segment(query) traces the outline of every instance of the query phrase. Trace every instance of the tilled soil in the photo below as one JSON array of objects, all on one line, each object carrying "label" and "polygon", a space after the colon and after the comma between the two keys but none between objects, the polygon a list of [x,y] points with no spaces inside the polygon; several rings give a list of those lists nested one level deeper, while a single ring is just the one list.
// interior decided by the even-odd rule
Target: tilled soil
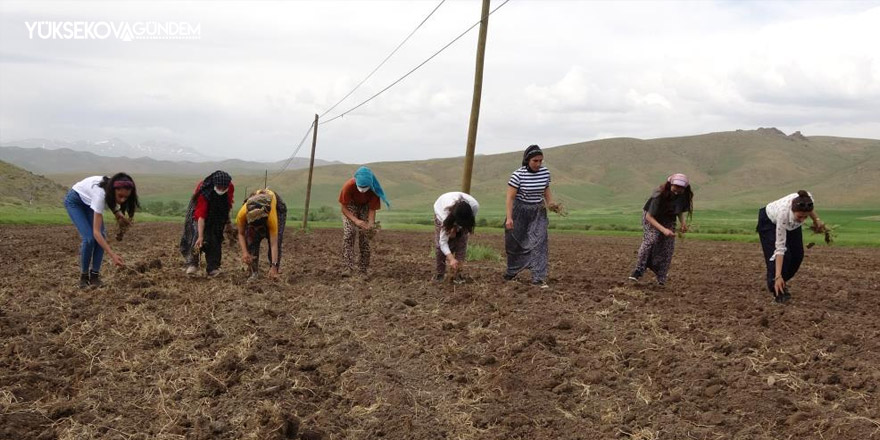
[{"label": "tilled soil", "polygon": [[[762,256],[759,245],[679,240],[668,285],[654,286],[648,273],[640,284],[625,283],[639,243],[638,239],[552,235],[550,290],[531,287],[526,273],[510,283],[500,280],[504,262],[474,262],[467,265],[468,284],[432,283],[431,234],[382,231],[373,241],[373,264],[369,279],[340,277],[341,229],[286,235],[281,279],[247,282],[235,248],[225,247],[224,272],[216,279],[186,277],[176,248],[180,224],[137,224],[115,247],[129,264],[126,270],[105,265],[103,289],[77,290],[79,240],[73,227],[3,227],[0,236],[0,439],[284,439],[690,439],[855,439],[880,438],[879,356],[880,250],[816,246],[810,250],[792,286],[793,301],[778,306],[764,289]],[[500,235],[480,232],[470,241],[504,251]]]}]

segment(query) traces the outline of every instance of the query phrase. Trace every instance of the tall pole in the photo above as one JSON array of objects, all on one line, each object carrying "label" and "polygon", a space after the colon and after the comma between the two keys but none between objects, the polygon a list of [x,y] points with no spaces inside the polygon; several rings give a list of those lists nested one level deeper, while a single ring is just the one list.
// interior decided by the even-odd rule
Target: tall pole
[{"label": "tall pole", "polygon": [[483,71],[489,12],[490,0],[483,0],[477,51],[476,62],[473,97],[468,132],[462,191],[466,193],[470,193],[477,131],[478,125],[483,75]]},{"label": "tall pole", "polygon": [[303,220],[303,229],[307,228],[309,209],[311,188],[312,186],[312,180],[317,136],[319,115],[315,114],[313,129],[313,137],[310,160],[307,188]]}]

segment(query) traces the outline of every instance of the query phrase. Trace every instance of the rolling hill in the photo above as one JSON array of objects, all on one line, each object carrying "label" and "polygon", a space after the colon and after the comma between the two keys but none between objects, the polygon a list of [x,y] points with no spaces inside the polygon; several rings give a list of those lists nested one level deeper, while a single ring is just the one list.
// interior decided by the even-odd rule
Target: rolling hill
[{"label": "rolling hill", "polygon": [[[698,208],[738,208],[761,205],[802,188],[812,191],[820,207],[880,209],[880,140],[828,137],[787,136],[776,129],[759,129],[650,140],[623,138],[599,140],[544,149],[546,165],[552,173],[554,194],[572,209],[625,208],[639,209],[653,188],[663,182],[668,174],[682,171],[691,177],[696,195],[695,202]],[[463,158],[420,161],[375,163],[369,165],[377,174],[394,207],[403,209],[428,207],[440,193],[460,189]],[[520,165],[521,152],[475,157],[472,193],[486,208],[502,208],[506,182],[511,172]],[[316,169],[313,184],[312,206],[334,205],[343,180],[352,174],[358,165],[333,165]],[[283,173],[274,185],[294,206],[301,206],[308,175],[302,170]]]},{"label": "rolling hill", "polygon": [[67,192],[67,188],[47,178],[37,175],[6,162],[0,160],[0,205],[33,206],[43,206],[62,205],[64,197]]},{"label": "rolling hill", "polygon": [[[696,209],[756,208],[769,201],[802,188],[812,191],[819,207],[867,209],[880,209],[880,140],[819,136],[804,137],[798,133],[788,135],[771,127],[650,140],[616,138],[545,148],[545,163],[552,173],[554,194],[571,209],[638,210],[651,191],[673,172],[684,172],[690,176],[696,193]],[[233,175],[238,194],[263,185],[262,173],[232,161],[210,164],[170,163],[140,159],[127,163],[92,158],[102,171],[123,169],[132,173],[139,184],[142,197],[146,200],[187,199],[198,178],[215,169],[225,169]],[[463,159],[457,158],[368,164],[382,182],[395,210],[427,210],[440,193],[461,189]],[[476,156],[471,193],[488,209],[503,209],[506,182],[510,174],[520,164],[521,152]],[[315,169],[311,207],[336,206],[339,188],[359,165],[330,164]],[[269,186],[279,191],[292,209],[301,209],[304,202],[307,170],[290,170],[271,178]],[[46,173],[57,182],[68,185],[87,174],[72,170],[64,173]],[[53,164],[30,170],[63,168],[65,158],[57,158]]]}]

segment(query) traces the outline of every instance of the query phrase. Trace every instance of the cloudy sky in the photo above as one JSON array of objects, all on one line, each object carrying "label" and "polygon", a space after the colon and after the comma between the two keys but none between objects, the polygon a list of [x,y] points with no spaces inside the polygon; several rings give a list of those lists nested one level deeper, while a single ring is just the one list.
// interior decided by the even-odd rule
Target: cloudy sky
[{"label": "cloudy sky", "polygon": [[[533,143],[550,146],[611,137],[655,138],[774,126],[788,133],[880,138],[880,1],[644,1],[511,0],[490,17],[477,153],[515,151]],[[361,82],[441,1],[347,1],[45,2],[0,0],[0,142],[31,138],[102,140],[116,136],[132,144],[149,140],[177,142],[212,156],[277,161],[291,155],[311,122]],[[318,158],[354,163],[456,156],[464,154],[472,94],[477,32],[476,28],[407,78],[360,108],[318,128]],[[448,0],[388,62],[324,120],[357,105],[405,74],[480,19],[479,0]],[[184,23],[198,28],[198,40],[146,40],[42,38],[33,24],[37,22]],[[504,1],[492,0],[493,9]]]}]

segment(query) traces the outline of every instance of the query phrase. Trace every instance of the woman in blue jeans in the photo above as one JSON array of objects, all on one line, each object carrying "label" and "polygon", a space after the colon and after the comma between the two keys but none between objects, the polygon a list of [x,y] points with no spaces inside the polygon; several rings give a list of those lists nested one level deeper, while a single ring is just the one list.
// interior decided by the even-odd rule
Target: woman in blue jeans
[{"label": "woman in blue jeans", "polygon": [[130,175],[123,173],[118,173],[110,178],[103,176],[93,176],[76,183],[68,193],[65,200],[65,207],[82,240],[80,250],[80,288],[99,287],[103,285],[99,275],[104,253],[108,253],[115,265],[124,266],[124,260],[112,250],[106,239],[103,217],[104,210],[109,208],[121,225],[129,225],[136,208],[140,208],[135,184]]}]

